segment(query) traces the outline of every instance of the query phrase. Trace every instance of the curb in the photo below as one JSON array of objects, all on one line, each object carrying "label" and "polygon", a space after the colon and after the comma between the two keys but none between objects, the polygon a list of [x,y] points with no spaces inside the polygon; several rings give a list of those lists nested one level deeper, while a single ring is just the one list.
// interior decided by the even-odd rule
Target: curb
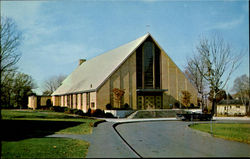
[{"label": "curb", "polygon": [[94,127],[96,127],[100,124],[104,122],[106,122],[106,120],[100,120],[102,121],[98,121],[94,123]]}]

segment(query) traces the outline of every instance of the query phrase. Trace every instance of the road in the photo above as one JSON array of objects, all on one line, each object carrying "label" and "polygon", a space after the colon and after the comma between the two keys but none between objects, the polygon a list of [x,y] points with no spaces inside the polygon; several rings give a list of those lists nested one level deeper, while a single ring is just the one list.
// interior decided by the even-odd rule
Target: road
[{"label": "road", "polygon": [[[248,144],[216,138],[206,133],[199,132],[188,127],[189,123],[190,124],[194,122],[170,121],[156,121],[154,122],[145,122],[127,123],[121,124],[116,127],[117,130],[120,134],[133,149],[142,157],[182,157],[250,157],[250,145]],[[236,121],[219,121],[222,122],[238,122]],[[242,122],[250,122],[248,121],[239,121]]]}]

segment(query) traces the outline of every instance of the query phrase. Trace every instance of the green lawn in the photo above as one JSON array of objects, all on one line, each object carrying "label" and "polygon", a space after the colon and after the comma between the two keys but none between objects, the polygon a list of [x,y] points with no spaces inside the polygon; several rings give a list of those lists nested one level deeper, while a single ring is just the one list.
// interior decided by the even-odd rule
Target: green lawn
[{"label": "green lawn", "polygon": [[81,158],[86,157],[87,151],[89,145],[87,142],[80,140],[69,139],[63,138],[30,138],[32,139],[27,139],[19,141],[12,141],[10,142],[2,141],[2,158]]},{"label": "green lawn", "polygon": [[[215,123],[213,124],[212,125],[212,132],[215,137],[218,137],[230,140],[242,142],[250,144],[250,124],[242,124],[244,123],[239,124],[233,123],[235,124],[223,123]],[[191,127],[191,128],[205,132],[210,133],[211,133],[211,124],[194,124],[189,126]]]},{"label": "green lawn", "polygon": [[61,138],[46,138],[45,136],[53,134],[88,134],[92,133],[92,129],[95,122],[100,121],[93,118],[84,117],[80,117],[63,113],[59,113],[50,111],[43,111],[21,110],[1,110],[2,119],[1,122],[2,156],[1,154],[2,158],[65,158],[69,157],[70,158],[85,157],[87,153],[87,149],[89,144],[85,141]]}]

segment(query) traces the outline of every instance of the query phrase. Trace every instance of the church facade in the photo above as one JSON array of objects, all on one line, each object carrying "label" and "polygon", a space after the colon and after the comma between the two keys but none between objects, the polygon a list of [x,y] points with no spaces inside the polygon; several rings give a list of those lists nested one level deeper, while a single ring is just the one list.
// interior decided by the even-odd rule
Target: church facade
[{"label": "church facade", "polygon": [[[62,84],[52,95],[52,102],[54,106],[64,106],[76,109],[80,109],[86,112],[89,108],[94,109],[100,109],[105,110],[108,103],[114,108],[118,108],[125,104],[129,105],[129,107],[135,110],[152,109],[168,109],[173,107],[176,103],[180,103],[181,97],[181,91],[187,91],[191,93],[191,101],[195,106],[197,103],[197,91],[185,76],[184,74],[154,39],[151,34],[147,33],[147,34],[137,39],[89,60],[82,60],[78,67],[64,80]],[[113,90],[114,88],[125,91],[119,103],[116,100]]]}]

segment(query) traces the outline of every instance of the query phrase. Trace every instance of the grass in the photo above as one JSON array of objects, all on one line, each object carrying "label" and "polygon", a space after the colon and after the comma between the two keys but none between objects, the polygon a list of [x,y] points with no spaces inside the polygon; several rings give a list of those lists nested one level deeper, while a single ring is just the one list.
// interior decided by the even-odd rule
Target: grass
[{"label": "grass", "polygon": [[86,141],[80,140],[61,138],[46,138],[47,135],[55,134],[88,134],[92,133],[92,128],[95,122],[100,121],[93,118],[84,117],[80,117],[73,115],[48,111],[17,110],[1,110],[2,119],[1,122],[1,130],[2,150],[1,154],[2,158],[63,158],[67,157],[71,158],[84,157],[87,153],[87,149],[89,145]]},{"label": "grass", "polygon": [[82,158],[86,157],[87,151],[89,145],[87,142],[80,140],[69,139],[63,138],[33,138],[31,139],[27,139],[25,140],[8,142],[4,141],[2,143],[2,158]]},{"label": "grass", "polygon": [[[250,144],[250,124],[240,123],[241,124],[218,123],[214,123],[216,124],[212,124],[212,133],[215,137],[217,137],[229,140],[242,142]],[[194,124],[189,126],[191,127],[191,128],[205,132],[210,133],[211,135],[211,129],[210,124]]]}]

